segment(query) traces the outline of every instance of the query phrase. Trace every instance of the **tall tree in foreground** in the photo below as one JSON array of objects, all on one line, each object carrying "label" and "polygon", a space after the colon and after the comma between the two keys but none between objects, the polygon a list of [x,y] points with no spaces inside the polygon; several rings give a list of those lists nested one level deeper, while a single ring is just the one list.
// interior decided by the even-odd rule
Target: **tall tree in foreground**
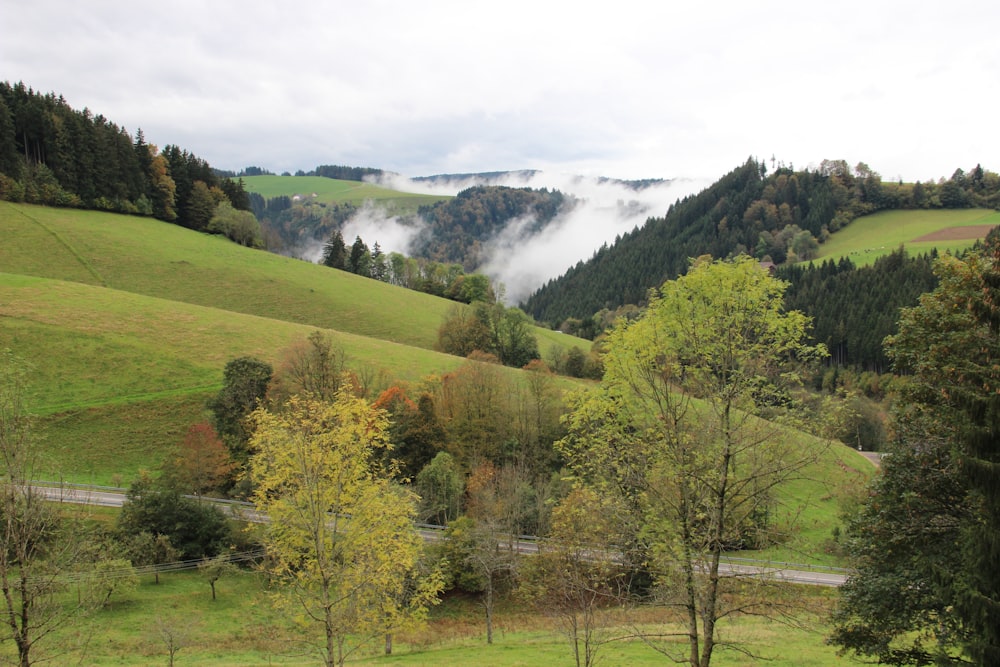
[{"label": "tall tree in foreground", "polygon": [[279,605],[301,610],[293,616],[320,627],[324,637],[319,649],[326,665],[343,665],[349,655],[376,636],[390,634],[391,628],[420,613],[436,598],[441,579],[432,577],[418,582],[418,591],[404,594],[417,567],[423,544],[412,523],[416,507],[412,495],[392,485],[386,472],[379,470],[377,452],[389,446],[384,435],[388,424],[384,413],[369,406],[366,402],[342,389],[331,403],[293,396],[279,415],[260,408],[251,417],[253,428],[250,470],[255,489],[253,500],[258,510],[270,516],[264,539],[273,573],[286,583],[276,599]]},{"label": "tall tree in foreground", "polygon": [[770,276],[754,260],[744,257],[731,261],[698,260],[686,276],[666,283],[652,296],[646,313],[633,323],[619,326],[609,335],[603,384],[598,391],[578,399],[560,448],[578,475],[631,511],[622,521],[635,526],[634,553],[625,559],[652,565],[656,587],[666,604],[678,610],[684,618],[684,629],[645,636],[649,644],[674,660],[696,667],[709,667],[718,642],[717,621],[734,613],[764,611],[765,599],[727,597],[732,579],[719,572],[724,550],[768,543],[775,501],[774,488],[797,475],[818,456],[819,448],[795,442],[775,423],[761,418],[780,419],[793,403],[788,389],[799,383],[798,366],[819,358],[825,350],[806,345],[808,319],[800,313],[782,311],[784,283]]},{"label": "tall tree in foreground", "polygon": [[25,406],[26,367],[7,350],[0,350],[0,482],[0,613],[3,617],[0,642],[12,641],[17,650],[17,665],[27,667],[39,660],[37,646],[54,631],[65,626],[82,609],[82,605],[75,606],[57,598],[63,587],[59,579],[76,561],[79,542],[62,533],[65,526],[42,494],[30,485],[38,450],[31,432],[31,421]]},{"label": "tall tree in foreground", "polygon": [[898,370],[909,373],[893,420],[898,439],[867,502],[853,522],[850,546],[855,571],[843,589],[831,641],[845,649],[890,664],[1000,664],[1000,447],[996,446],[1000,423],[1000,273],[1000,245],[992,234],[983,252],[972,253],[961,259],[944,255],[935,265],[939,287],[921,297],[919,306],[902,310],[898,334],[885,341]]},{"label": "tall tree in foreground", "polygon": [[994,233],[986,247],[980,281],[975,285],[976,295],[969,306],[975,324],[984,334],[983,344],[973,351],[971,367],[962,368],[949,384],[960,412],[966,416],[959,434],[959,455],[962,474],[968,482],[977,517],[966,524],[962,543],[964,566],[958,581],[955,609],[969,629],[968,651],[975,662],[985,665],[1000,665],[1000,241]]}]

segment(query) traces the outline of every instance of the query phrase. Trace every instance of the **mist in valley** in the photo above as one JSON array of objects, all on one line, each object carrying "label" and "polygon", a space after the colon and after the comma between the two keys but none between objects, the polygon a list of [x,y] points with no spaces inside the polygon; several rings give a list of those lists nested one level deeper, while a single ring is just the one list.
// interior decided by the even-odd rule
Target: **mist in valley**
[{"label": "mist in valley", "polygon": [[[536,171],[521,171],[486,176],[457,176],[417,179],[388,174],[377,181],[379,185],[406,192],[452,196],[470,187],[481,185],[557,190],[566,195],[566,203],[552,221],[539,230],[532,215],[513,218],[496,234],[484,243],[476,270],[504,286],[506,302],[516,305],[551,279],[558,277],[578,262],[587,260],[604,244],[612,245],[617,237],[645,223],[648,218],[663,216],[674,202],[709,185],[703,180],[679,179],[635,183],[611,179]],[[414,255],[414,242],[427,227],[425,222],[413,216],[389,216],[383,208],[367,205],[345,223],[342,233],[348,247],[358,235],[371,247],[377,242],[382,251]],[[317,262],[322,255],[322,243],[302,250],[301,257]]]}]

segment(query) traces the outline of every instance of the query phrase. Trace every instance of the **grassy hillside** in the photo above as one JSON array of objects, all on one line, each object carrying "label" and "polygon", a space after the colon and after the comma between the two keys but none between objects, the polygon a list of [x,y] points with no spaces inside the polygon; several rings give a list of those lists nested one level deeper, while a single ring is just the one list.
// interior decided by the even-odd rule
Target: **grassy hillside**
[{"label": "grassy hillside", "polygon": [[367,201],[371,201],[395,213],[414,212],[419,206],[447,199],[448,197],[401,192],[367,183],[333,179],[317,176],[283,176],[266,175],[242,177],[246,188],[249,192],[258,193],[266,199],[281,196],[295,197],[297,195],[305,199],[323,203],[349,203],[359,206]]},{"label": "grassy hillside", "polygon": [[[0,203],[0,231],[7,242],[0,246],[0,346],[9,347],[34,365],[32,409],[45,417],[39,430],[45,439],[46,476],[101,483],[130,480],[140,468],[155,467],[180,440],[188,425],[203,418],[205,401],[219,388],[226,361],[250,354],[274,363],[284,348],[319,327],[331,333],[349,358],[349,366],[375,369],[394,379],[411,382],[456,368],[463,360],[432,351],[438,325],[453,303],[312,264],[243,248],[219,239],[155,221],[94,212],[71,211]],[[799,524],[804,541],[814,545],[824,540],[837,520],[837,498],[867,474],[867,464],[846,448],[837,448],[810,474],[810,480],[788,490],[788,507],[808,506],[808,525]],[[537,330],[542,355],[574,345],[587,349],[589,342],[546,330]],[[798,539],[789,549],[810,550]]]},{"label": "grassy hillside", "polygon": [[949,251],[953,253],[971,247],[976,240],[984,238],[989,229],[1000,224],[1000,212],[988,209],[952,209],[948,210],[899,210],[882,212],[856,219],[843,229],[833,234],[827,242],[820,246],[818,261],[848,257],[858,266],[870,265],[878,258],[888,254],[902,245],[911,253],[918,254],[937,248],[939,252]]},{"label": "grassy hillside", "polygon": [[[318,328],[329,331],[347,354],[351,367],[369,367],[393,379],[412,381],[456,368],[463,360],[433,351],[437,329],[453,302],[308,263],[241,247],[223,240],[152,220],[95,212],[0,203],[0,323],[0,347],[11,348],[34,365],[32,410],[47,417],[41,428],[47,439],[51,473],[82,481],[106,481],[118,475],[127,480],[139,467],[156,465],[189,424],[201,418],[206,399],[220,387],[225,362],[247,354],[273,362],[284,348]],[[574,345],[586,349],[590,342],[538,329],[539,346],[543,354]]]},{"label": "grassy hillside", "polygon": [[433,348],[437,328],[451,304],[445,300],[278,255],[245,249],[220,237],[209,236],[153,220],[93,212],[0,203],[0,232],[7,241],[0,248],[0,268],[5,272],[75,281],[166,299],[396,341],[418,347]]}]

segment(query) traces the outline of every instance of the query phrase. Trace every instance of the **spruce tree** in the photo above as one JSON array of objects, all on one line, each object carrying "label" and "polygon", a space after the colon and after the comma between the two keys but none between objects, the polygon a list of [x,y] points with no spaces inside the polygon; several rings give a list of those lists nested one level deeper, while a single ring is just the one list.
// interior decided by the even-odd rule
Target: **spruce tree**
[{"label": "spruce tree", "polygon": [[326,266],[342,270],[346,268],[347,250],[341,231],[337,229],[331,235],[324,247],[321,263]]}]

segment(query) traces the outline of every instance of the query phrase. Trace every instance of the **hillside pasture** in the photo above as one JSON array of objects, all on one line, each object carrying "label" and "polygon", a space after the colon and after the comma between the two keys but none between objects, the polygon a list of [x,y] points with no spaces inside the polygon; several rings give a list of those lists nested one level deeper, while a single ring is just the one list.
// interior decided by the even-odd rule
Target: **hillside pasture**
[{"label": "hillside pasture", "polygon": [[297,198],[302,202],[329,203],[348,203],[359,207],[369,201],[391,213],[398,214],[416,211],[419,206],[432,204],[450,198],[445,196],[409,193],[389,189],[369,183],[334,179],[317,176],[285,176],[264,175],[242,177],[247,191],[259,194],[266,199],[282,196]]},{"label": "hillside pasture", "polygon": [[857,266],[865,266],[903,246],[911,254],[923,254],[936,248],[939,253],[954,253],[967,249],[986,236],[987,232],[1000,223],[1000,212],[987,209],[950,209],[946,210],[899,210],[882,212],[859,218],[834,234],[820,248],[819,255],[814,261],[820,262],[829,259],[837,261],[846,256]]},{"label": "hillside pasture", "polygon": [[[328,332],[347,357],[349,366],[383,382],[413,383],[456,369],[464,360],[433,351],[440,322],[457,303],[324,267],[238,246],[225,240],[153,220],[96,212],[0,203],[0,269],[0,348],[9,348],[32,364],[30,409],[43,417],[40,430],[45,436],[49,475],[75,481],[108,483],[112,478],[130,479],[138,469],[156,467],[193,422],[204,419],[204,402],[220,388],[225,363],[246,354],[276,364],[283,350],[318,329]],[[539,349],[546,357],[575,345],[588,350],[590,342],[538,328]]]},{"label": "hillside pasture", "polygon": [[[132,479],[140,469],[154,469],[182,439],[188,426],[205,418],[204,404],[220,387],[226,361],[249,354],[276,365],[282,352],[294,341],[306,338],[316,327],[176,302],[78,283],[0,274],[0,348],[9,348],[32,366],[29,407],[40,418],[39,429],[45,454],[40,472],[47,478],[103,484]],[[453,370],[464,360],[429,350],[348,333],[325,330],[347,357],[349,367],[385,381],[416,383],[427,376]]]},{"label": "hillside pasture", "polygon": [[[433,350],[438,328],[455,302],[303,261],[242,247],[220,237],[203,234],[155,220],[100,212],[50,208],[0,202],[0,236],[16,242],[0,244],[0,272],[79,282],[174,301],[358,335]],[[542,353],[576,346],[589,350],[589,341],[537,329]]]}]

